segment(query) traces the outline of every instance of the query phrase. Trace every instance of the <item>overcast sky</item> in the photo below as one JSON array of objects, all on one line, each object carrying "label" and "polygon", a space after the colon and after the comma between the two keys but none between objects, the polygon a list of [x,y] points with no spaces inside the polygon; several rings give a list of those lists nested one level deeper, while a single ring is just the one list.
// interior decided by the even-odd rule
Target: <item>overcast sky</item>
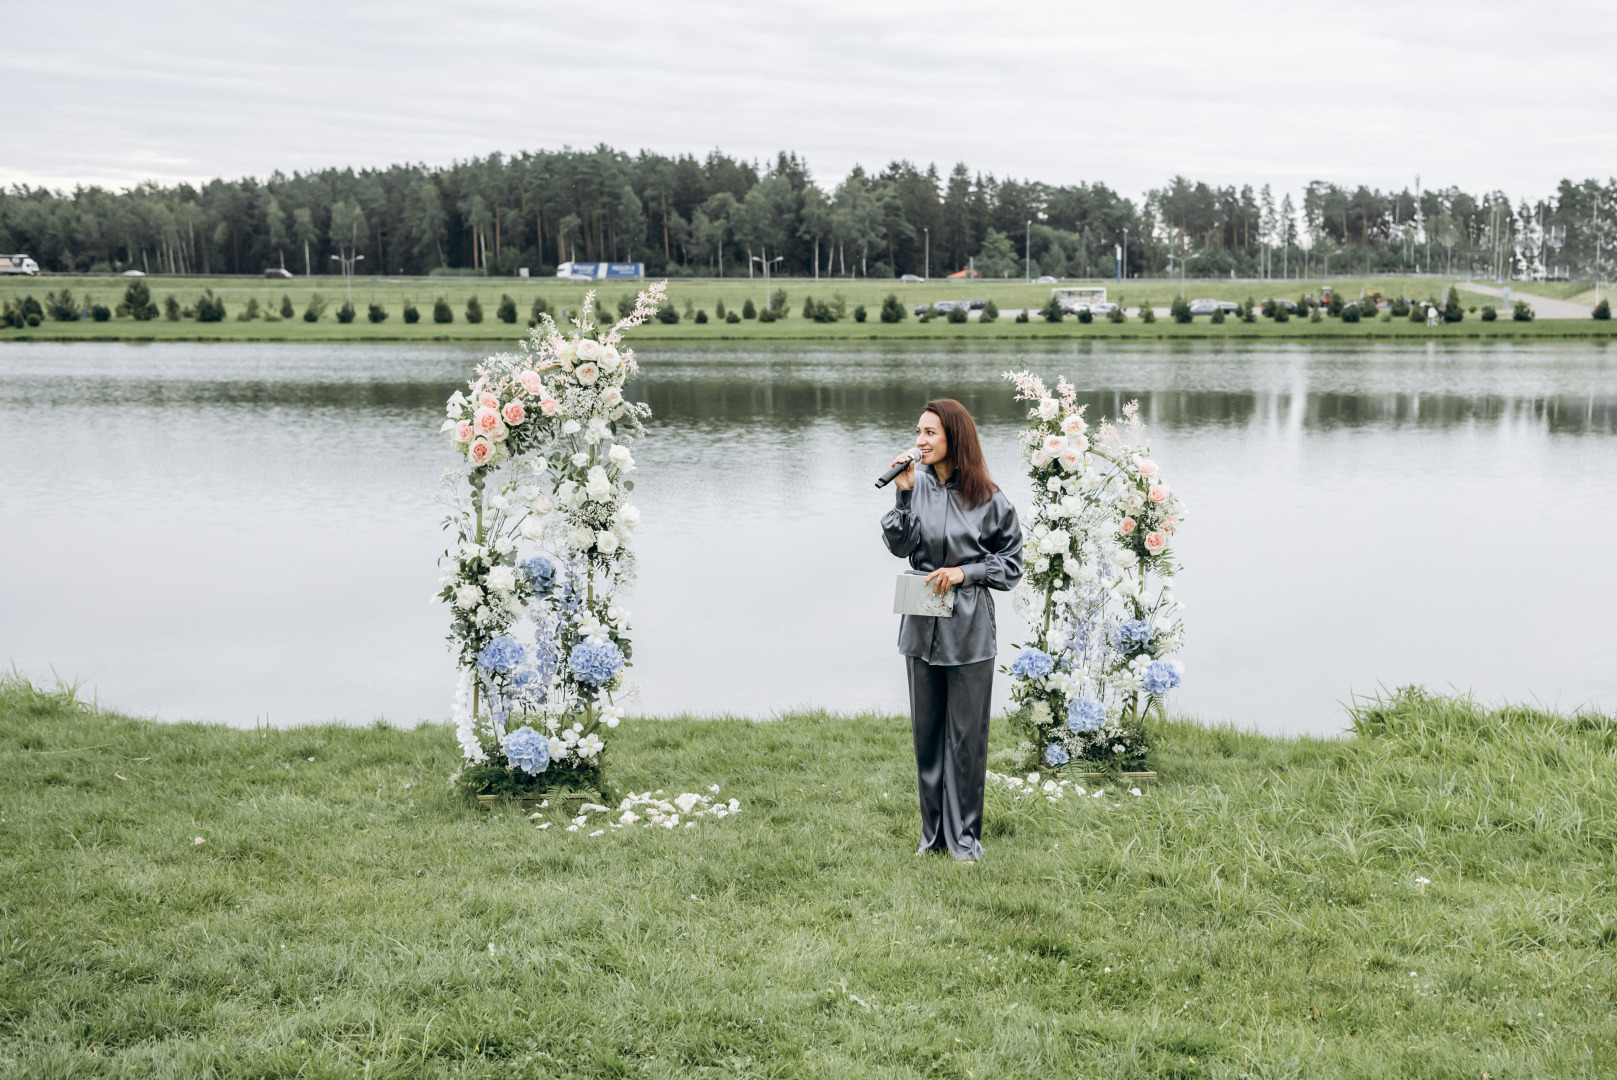
[{"label": "overcast sky", "polygon": [[552,2],[392,0],[376,4],[62,0],[7,7],[0,183],[114,185],[414,161],[439,164],[498,151],[597,145],[701,155],[714,148],[766,162],[780,149],[797,150],[827,187],[856,163],[877,169],[896,158],[1058,183],[1099,180],[1134,196],[1178,173],[1215,183],[1251,183],[1296,191],[1313,178],[1386,187],[1458,185],[1531,196],[1550,192],[1559,178],[1617,175],[1617,3],[1592,1],[1308,4],[1295,2],[1044,4],[1005,0],[887,4],[883,0],[749,3]]}]

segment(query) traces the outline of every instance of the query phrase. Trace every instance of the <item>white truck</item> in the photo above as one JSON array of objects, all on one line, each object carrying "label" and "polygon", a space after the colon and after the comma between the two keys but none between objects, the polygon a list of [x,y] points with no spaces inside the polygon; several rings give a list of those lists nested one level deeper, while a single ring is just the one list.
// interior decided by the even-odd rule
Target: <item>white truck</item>
[{"label": "white truck", "polygon": [[0,255],[0,274],[22,274],[31,276],[39,274],[39,266],[31,257],[25,254],[16,254],[14,255]]}]

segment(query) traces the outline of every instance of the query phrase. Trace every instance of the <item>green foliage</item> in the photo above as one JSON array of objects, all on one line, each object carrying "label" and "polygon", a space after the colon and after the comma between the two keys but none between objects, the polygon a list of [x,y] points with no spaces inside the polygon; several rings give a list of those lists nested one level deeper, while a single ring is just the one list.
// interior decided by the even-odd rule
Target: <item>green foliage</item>
[{"label": "green foliage", "polygon": [[236,321],[241,322],[246,322],[258,319],[261,313],[259,303],[256,297],[250,297],[246,306],[236,317]]},{"label": "green foliage", "polygon": [[1141,322],[1148,324],[1154,324],[1156,320],[1156,316],[1154,306],[1149,300],[1141,301],[1139,308]]},{"label": "green foliage", "polygon": [[289,294],[284,294],[279,309],[279,314],[281,318],[291,320],[294,316],[295,310],[291,300]]},{"label": "green foliage", "polygon": [[758,315],[758,321],[761,323],[772,323],[776,321],[778,317],[772,308],[764,308]]},{"label": "green foliage", "polygon": [[1496,321],[1498,314],[1496,309],[1490,305],[1483,305],[1480,315],[1481,321],[1488,322]]},{"label": "green foliage", "polygon": [[[1271,309],[1271,316],[1276,323],[1286,323],[1291,317],[1285,306],[1276,302],[1272,302],[1269,306]],[[1299,307],[1298,311],[1304,311],[1309,309]]]},{"label": "green foliage", "polygon": [[1092,324],[1094,320],[1093,313],[1088,307],[1084,307],[1077,314],[1077,321],[1081,324],[1087,325]]},{"label": "green foliage", "polygon": [[1531,322],[1535,317],[1535,313],[1530,303],[1524,300],[1515,300],[1512,305],[1512,320],[1519,322]]},{"label": "green foliage", "polygon": [[1002,279],[1007,277],[1020,276],[1026,266],[1025,261],[1018,256],[1011,240],[1005,233],[991,227],[986,232],[975,260],[976,267],[985,277]]},{"label": "green foliage", "polygon": [[893,324],[901,322],[907,317],[908,313],[904,305],[895,293],[889,293],[882,302],[879,314],[879,318],[882,323]]},{"label": "green foliage", "polygon": [[1398,297],[1393,300],[1389,309],[1389,313],[1395,318],[1407,318],[1410,313],[1410,305],[1407,300],[1402,297]]},{"label": "green foliage", "polygon": [[549,306],[546,300],[542,297],[536,296],[533,301],[530,309],[532,318],[537,321],[544,315],[548,313]]},{"label": "green foliage", "polygon": [[105,305],[98,302],[91,302],[88,309],[91,317],[95,322],[102,323],[110,321],[113,315],[113,311]]},{"label": "green foliage", "polygon": [[1039,311],[1040,316],[1048,323],[1060,323],[1064,317],[1064,313],[1056,297],[1052,296]]},{"label": "green foliage", "polygon": [[659,307],[655,314],[657,321],[666,324],[677,324],[680,319],[680,313],[672,301],[665,300]]},{"label": "green foliage", "polygon": [[1188,300],[1182,296],[1175,296],[1170,303],[1170,314],[1176,323],[1185,324],[1191,323],[1193,319]]},{"label": "green foliage", "polygon": [[1126,313],[1120,301],[1108,312],[1107,317],[1108,321],[1114,324],[1126,323],[1127,319]]},{"label": "green foliage", "polygon": [[789,311],[786,290],[777,288],[771,291],[769,299],[769,309],[778,320],[787,317]]},{"label": "green foliage", "polygon": [[373,324],[379,324],[383,322],[387,319],[389,314],[383,305],[372,301],[368,306],[367,319]]},{"label": "green foliage", "polygon": [[1333,292],[1326,308],[1326,314],[1332,317],[1340,317],[1345,307],[1345,302],[1341,294]]},{"label": "green foliage", "polygon": [[742,317],[746,319],[752,319],[756,318],[758,314],[757,309],[751,298],[747,298],[744,303],[742,311]]},{"label": "green foliage", "polygon": [[203,323],[215,323],[222,322],[226,315],[226,309],[222,298],[215,297],[211,288],[207,288],[196,302],[195,307],[197,321]]},{"label": "green foliage", "polygon": [[126,286],[122,302],[117,306],[116,313],[121,317],[131,317],[140,321],[146,321],[156,318],[159,312],[157,305],[152,300],[149,287],[143,279],[133,279]]},{"label": "green foliage", "polygon": [[955,324],[963,324],[967,322],[969,318],[967,308],[958,305],[950,309],[947,317],[947,321]]},{"label": "green foliage", "polygon": [[1408,317],[1411,322],[1418,323],[1424,323],[1426,320],[1426,310],[1423,304],[1416,303],[1411,303]]},{"label": "green foliage", "polygon": [[1361,317],[1360,309],[1357,303],[1349,303],[1340,306],[1339,315],[1342,322],[1355,324],[1359,322]]},{"label": "green foliage", "polygon": [[854,322],[863,324],[867,319],[867,311],[864,305],[859,305],[855,307],[853,314]]},{"label": "green foliage", "polygon": [[354,320],[356,313],[354,308],[351,302],[345,300],[344,304],[336,311],[336,319],[341,324],[351,324]]},{"label": "green foliage", "polygon": [[620,320],[628,317],[633,311],[636,303],[635,296],[625,293],[619,295],[616,301],[616,309]]},{"label": "green foliage", "polygon": [[[171,294],[165,297],[163,304],[163,314],[166,321],[173,322],[180,321],[182,309],[180,302]],[[283,317],[289,317],[290,304],[289,300],[284,302],[282,307]]]},{"label": "green foliage", "polygon": [[1602,298],[1598,304],[1592,310],[1591,317],[1596,320],[1609,320],[1611,316],[1609,299]]},{"label": "green foliage", "polygon": [[1249,296],[1240,306],[1239,315],[1242,322],[1247,323],[1253,323],[1257,319],[1254,311],[1255,301],[1253,297]]},{"label": "green foliage", "polygon": [[25,318],[27,327],[36,328],[41,325],[42,320],[40,314],[36,312],[27,312]]},{"label": "green foliage", "polygon": [[727,321],[727,312],[722,297],[716,301],[715,308],[715,318],[722,321]]},{"label": "green foliage", "polygon": [[415,324],[419,322],[420,318],[420,312],[413,302],[414,301],[406,300],[402,308],[402,316],[406,324]]},{"label": "green foliage", "polygon": [[999,316],[999,308],[992,298],[987,300],[980,316],[980,321],[995,322]]},{"label": "green foliage", "polygon": [[69,289],[65,288],[59,290],[46,293],[45,309],[50,318],[56,321],[77,321],[81,316],[80,306]]},{"label": "green foliage", "polygon": [[480,324],[483,319],[483,310],[477,297],[473,295],[468,300],[465,307],[465,317],[467,322],[471,324]]},{"label": "green foliage", "polygon": [[1226,317],[1221,307],[1214,310],[1210,317],[1210,322],[1214,324],[1222,324],[1226,321]]},{"label": "green foliage", "polygon": [[1451,286],[1446,300],[1443,306],[1443,318],[1446,323],[1457,323],[1463,320],[1465,312],[1456,286]]},{"label": "green foliage", "polygon": [[1314,306],[1309,309],[1309,314],[1308,318],[1310,323],[1319,323],[1323,321],[1323,316],[1322,309],[1318,306]]},{"label": "green foliage", "polygon": [[802,310],[802,317],[807,320],[814,320],[816,314],[817,306],[812,296],[805,298],[804,304]]},{"label": "green foliage", "polygon": [[453,322],[453,315],[452,308],[444,297],[440,296],[435,300],[433,310],[433,321],[437,324],[449,324]]},{"label": "green foliage", "polygon": [[697,309],[694,322],[698,324],[705,324],[709,322],[709,318],[705,309]]},{"label": "green foliage", "polygon": [[311,297],[309,302],[302,315],[303,320],[307,323],[314,323],[319,321],[326,310],[327,302],[320,293],[316,292]]},{"label": "green foliage", "polygon": [[509,325],[514,325],[517,318],[516,304],[508,294],[502,294],[501,301],[497,308],[496,315],[499,320]]},{"label": "green foliage", "polygon": [[731,309],[725,316],[724,321],[728,324],[737,324],[742,321],[738,313]]},{"label": "green foliage", "polygon": [[[1112,781],[1078,781],[1104,797],[1018,798],[996,783],[985,794],[984,865],[915,856],[915,767],[903,718],[792,712],[765,723],[718,719],[629,722],[614,736],[614,772],[634,790],[701,791],[717,781],[745,807],[738,816],[674,830],[566,830],[577,801],[477,809],[442,783],[460,759],[446,725],[260,729],[135,721],[98,711],[71,687],[31,688],[12,678],[0,690],[0,910],[7,912],[5,1073],[21,1077],[404,1077],[799,1076],[1301,1078],[1599,1077],[1617,1053],[1609,996],[1617,971],[1617,926],[1609,900],[1617,725],[1611,716],[1480,705],[1410,689],[1353,705],[1348,737],[1287,739],[1177,721],[1154,724],[1156,782],[1137,798]],[[1008,772],[1009,724],[994,724],[991,768]]]}]

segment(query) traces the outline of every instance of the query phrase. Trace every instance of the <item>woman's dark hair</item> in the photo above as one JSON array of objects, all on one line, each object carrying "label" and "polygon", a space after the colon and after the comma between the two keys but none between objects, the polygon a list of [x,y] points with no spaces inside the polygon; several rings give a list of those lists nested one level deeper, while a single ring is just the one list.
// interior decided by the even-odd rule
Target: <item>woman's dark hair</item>
[{"label": "woman's dark hair", "polygon": [[968,507],[974,508],[988,502],[998,489],[987,469],[974,420],[964,406],[954,399],[937,399],[926,403],[923,412],[931,412],[939,417],[947,444],[947,459],[957,488]]}]

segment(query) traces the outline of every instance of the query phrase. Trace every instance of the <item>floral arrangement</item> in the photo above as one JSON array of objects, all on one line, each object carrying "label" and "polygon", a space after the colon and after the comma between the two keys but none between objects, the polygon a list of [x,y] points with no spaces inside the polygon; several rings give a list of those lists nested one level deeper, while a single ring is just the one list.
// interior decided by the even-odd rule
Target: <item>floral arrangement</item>
[{"label": "floral arrangement", "polygon": [[595,323],[595,293],[589,293],[567,331],[546,314],[517,353],[494,355],[478,367],[467,389],[448,398],[443,428],[466,468],[449,472],[453,511],[444,524],[457,538],[441,560],[441,599],[451,607],[451,633],[461,669],[454,719],[465,762],[455,782],[470,792],[527,794],[545,785],[593,788],[604,793],[605,733],[620,725],[624,670],[631,663],[630,615],[615,598],[633,579],[635,564],[630,545],[641,514],[631,503],[634,440],[643,434],[650,407],[627,400],[624,387],[639,370],[632,350],[620,347],[623,331],[644,323],[664,301],[665,282],[642,291],[631,314],[606,328]]},{"label": "floral arrangement", "polygon": [[1016,400],[1032,402],[1020,444],[1034,486],[1034,512],[1024,523],[1027,570],[1013,600],[1036,632],[1005,670],[1011,676],[1015,718],[1041,768],[1056,769],[1073,762],[1118,766],[1138,763],[1150,752],[1146,721],[1182,679],[1182,667],[1170,657],[1182,646],[1181,603],[1173,597],[1173,539],[1185,518],[1184,504],[1163,479],[1143,440],[1136,402],[1126,406],[1118,423],[1102,421],[1092,433],[1072,385],[1061,377],[1053,394],[1038,377],[1024,371],[1003,373],[1016,386]]}]

